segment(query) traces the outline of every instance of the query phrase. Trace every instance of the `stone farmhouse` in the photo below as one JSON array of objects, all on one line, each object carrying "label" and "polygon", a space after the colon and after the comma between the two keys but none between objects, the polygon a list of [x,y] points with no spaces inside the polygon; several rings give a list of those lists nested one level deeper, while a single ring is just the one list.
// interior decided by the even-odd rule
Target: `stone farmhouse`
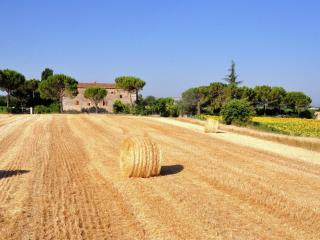
[{"label": "stone farmhouse", "polygon": [[[84,95],[85,89],[89,87],[98,87],[103,88],[107,90],[107,96],[99,103],[98,107],[103,110],[107,112],[112,112],[114,100],[119,100],[126,104],[131,102],[130,97],[130,93],[127,91],[122,89],[118,89],[114,83],[98,83],[95,82],[91,83],[78,83],[78,95],[75,97],[64,97],[62,102],[64,111],[71,111],[69,110],[83,112],[90,111],[90,109],[93,109],[94,105],[90,100],[85,98]],[[136,94],[132,92],[131,97],[133,103],[136,98]]]}]

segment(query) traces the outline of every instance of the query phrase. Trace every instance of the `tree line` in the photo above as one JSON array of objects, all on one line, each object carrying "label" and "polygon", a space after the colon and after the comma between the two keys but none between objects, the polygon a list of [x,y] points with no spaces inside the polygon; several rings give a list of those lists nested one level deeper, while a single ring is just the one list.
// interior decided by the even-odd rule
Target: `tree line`
[{"label": "tree line", "polygon": [[[8,69],[0,70],[0,90],[6,92],[6,96],[0,96],[0,106],[6,106],[6,111],[14,112],[18,112],[25,107],[34,107],[42,112],[63,112],[63,106],[62,102],[64,96],[75,97],[78,93],[77,88],[78,82],[73,78],[64,74],[54,74],[53,69],[46,68],[41,74],[41,80],[34,79],[26,80],[24,75],[14,70]],[[139,78],[131,76],[120,76],[115,79],[116,87],[127,90],[130,95],[131,105],[134,105],[131,99],[131,94],[135,93],[138,101],[138,92],[144,87],[145,82]],[[98,111],[98,104],[103,98],[107,96],[107,91],[108,90],[96,87],[90,87],[85,90],[84,97],[90,100],[94,105],[97,113]]]},{"label": "tree line", "polygon": [[286,91],[283,87],[266,85],[258,86],[252,88],[244,86],[238,86],[243,82],[238,80],[235,68],[235,63],[232,62],[229,73],[224,80],[226,82],[213,82],[206,86],[194,87],[189,89],[182,93],[182,98],[180,103],[183,114],[192,115],[201,114],[216,115],[220,115],[221,110],[226,103],[234,99],[240,99],[248,102],[255,110],[256,114],[261,115],[291,115],[302,116],[311,114],[308,109],[312,101],[311,98],[302,92],[294,92]]},{"label": "tree line", "polygon": [[58,111],[62,111],[62,98],[67,95],[74,96],[77,94],[77,86],[78,82],[72,77],[62,74],[54,74],[53,69],[46,68],[41,75],[41,80],[35,79],[27,80],[24,75],[14,70],[8,69],[0,70],[0,90],[5,91],[7,95],[1,98],[0,104],[5,101],[7,110],[13,112],[19,112],[24,107],[31,107],[40,106],[49,107]]},{"label": "tree line", "polygon": [[[73,78],[64,74],[54,74],[53,69],[47,68],[41,72],[41,79],[31,79],[27,80],[24,75],[14,70],[6,69],[0,71],[0,90],[6,92],[6,96],[0,96],[0,111],[2,106],[6,106],[6,111],[15,112],[20,112],[23,107],[34,107],[36,111],[41,113],[62,112],[63,110],[62,100],[64,96],[68,96],[72,97],[77,95],[77,86],[78,82]],[[178,116],[177,106],[174,102],[173,98],[156,98],[152,96],[144,98],[138,92],[142,90],[146,83],[140,78],[132,76],[120,76],[115,79],[116,87],[128,91],[130,95],[130,104],[123,104],[120,100],[116,100],[113,106],[114,113],[128,113],[142,115],[158,114],[162,116]],[[83,95],[93,103],[96,112],[98,112],[98,104],[106,97],[108,93],[106,89],[95,87],[87,87]],[[132,102],[131,94],[135,94],[136,99]]]},{"label": "tree line", "polygon": [[[206,114],[211,115],[220,115],[221,111],[226,104],[232,100],[241,100],[249,104],[254,110],[257,115],[291,115],[305,117],[310,117],[312,114],[308,109],[311,103],[311,98],[302,92],[294,92],[286,91],[283,87],[263,85],[252,88],[239,85],[243,82],[238,80],[238,76],[236,73],[235,64],[233,61],[224,82],[213,82],[206,86],[195,87],[188,89],[182,93],[181,100],[176,101],[172,98],[156,98],[152,96],[143,97],[138,93],[147,84],[142,79],[132,76],[120,76],[115,79],[116,87],[127,90],[130,94],[135,94],[136,98],[134,102],[130,99],[130,104],[125,104],[118,100],[114,103],[113,110],[114,113],[129,113],[143,115],[157,114],[163,116],[194,115]],[[62,74],[54,74],[52,69],[46,68],[41,74],[41,80],[34,79],[26,80],[24,75],[16,71],[8,69],[0,70],[0,90],[5,91],[7,96],[0,96],[0,106],[4,105],[9,109],[20,109],[24,107],[38,107],[40,106],[49,112],[63,111],[62,100],[64,96],[77,96],[77,81],[72,77]],[[99,102],[108,94],[106,90],[94,87],[86,88],[85,97],[91,100],[94,105],[97,113]]]}]

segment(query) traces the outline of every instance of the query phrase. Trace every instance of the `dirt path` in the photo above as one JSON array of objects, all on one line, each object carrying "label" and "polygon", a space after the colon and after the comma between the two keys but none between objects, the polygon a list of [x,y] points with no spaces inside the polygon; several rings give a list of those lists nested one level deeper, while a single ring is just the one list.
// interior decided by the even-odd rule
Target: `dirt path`
[{"label": "dirt path", "polygon": [[[188,129],[158,122],[145,118],[124,117],[100,115],[45,115],[39,116],[15,117],[0,127],[0,239],[171,239],[320,239],[320,165],[296,157],[290,157],[246,146]],[[119,147],[124,138],[132,135],[149,135],[160,145],[165,157],[162,176],[148,179],[126,179],[119,175]]]},{"label": "dirt path", "polygon": [[[320,164],[320,153],[318,152],[308,150],[297,147],[290,146],[285,144],[274,142],[270,140],[265,140],[254,137],[242,135],[236,133],[225,131],[221,131],[217,134],[207,134],[214,138],[230,142],[248,147],[255,148],[259,149],[263,151],[268,151],[284,156],[293,158],[297,158],[302,160],[311,162],[316,164]],[[181,127],[195,131],[203,134],[203,126],[198,126],[200,125],[185,122],[177,121],[173,119],[165,118],[150,118],[151,120],[176,126]]]},{"label": "dirt path", "polygon": [[[268,140],[274,143],[279,143],[284,144],[287,146],[291,146],[301,148],[312,151],[319,152],[320,154],[320,138],[312,137],[294,136],[286,135],[278,133],[267,132],[262,130],[255,129],[248,127],[243,127],[232,125],[228,125],[221,123],[219,125],[219,130],[223,132],[234,133],[246,136],[250,136],[256,139]],[[197,119],[182,117],[177,118],[171,118],[171,120],[178,120],[179,122],[183,122],[190,123],[201,126],[205,126],[205,121]]]}]

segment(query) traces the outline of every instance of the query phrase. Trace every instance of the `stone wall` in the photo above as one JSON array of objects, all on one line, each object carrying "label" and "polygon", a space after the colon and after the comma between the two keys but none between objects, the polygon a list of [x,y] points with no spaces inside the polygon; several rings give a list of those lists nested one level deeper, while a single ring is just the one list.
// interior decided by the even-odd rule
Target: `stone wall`
[{"label": "stone wall", "polygon": [[[64,97],[63,100],[63,109],[64,111],[75,110],[81,112],[81,111],[90,109],[90,108],[94,107],[94,104],[89,100],[84,97],[84,94],[85,88],[78,88],[78,94],[77,96],[73,98],[69,97]],[[121,89],[106,89],[108,93],[106,97],[99,103],[98,107],[103,109],[107,111],[108,112],[112,112],[113,106],[113,102],[114,104],[115,100],[119,100],[124,103],[127,104],[127,103],[131,103],[130,99],[130,95],[128,91]],[[131,94],[132,102],[134,102],[136,98],[136,94]]]}]

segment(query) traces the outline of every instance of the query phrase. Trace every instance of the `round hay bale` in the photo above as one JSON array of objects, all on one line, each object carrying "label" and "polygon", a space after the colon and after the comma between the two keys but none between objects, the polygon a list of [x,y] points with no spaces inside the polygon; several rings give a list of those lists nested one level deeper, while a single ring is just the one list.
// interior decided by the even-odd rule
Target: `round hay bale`
[{"label": "round hay bale", "polygon": [[122,144],[120,155],[120,167],[122,174],[127,177],[141,177],[145,178],[153,176],[156,176],[160,174],[161,167],[162,155],[160,150],[156,143],[153,142],[149,137],[135,136],[126,139]]},{"label": "round hay bale", "polygon": [[205,123],[204,130],[207,133],[216,133],[218,130],[219,123],[218,120],[208,118]]}]

